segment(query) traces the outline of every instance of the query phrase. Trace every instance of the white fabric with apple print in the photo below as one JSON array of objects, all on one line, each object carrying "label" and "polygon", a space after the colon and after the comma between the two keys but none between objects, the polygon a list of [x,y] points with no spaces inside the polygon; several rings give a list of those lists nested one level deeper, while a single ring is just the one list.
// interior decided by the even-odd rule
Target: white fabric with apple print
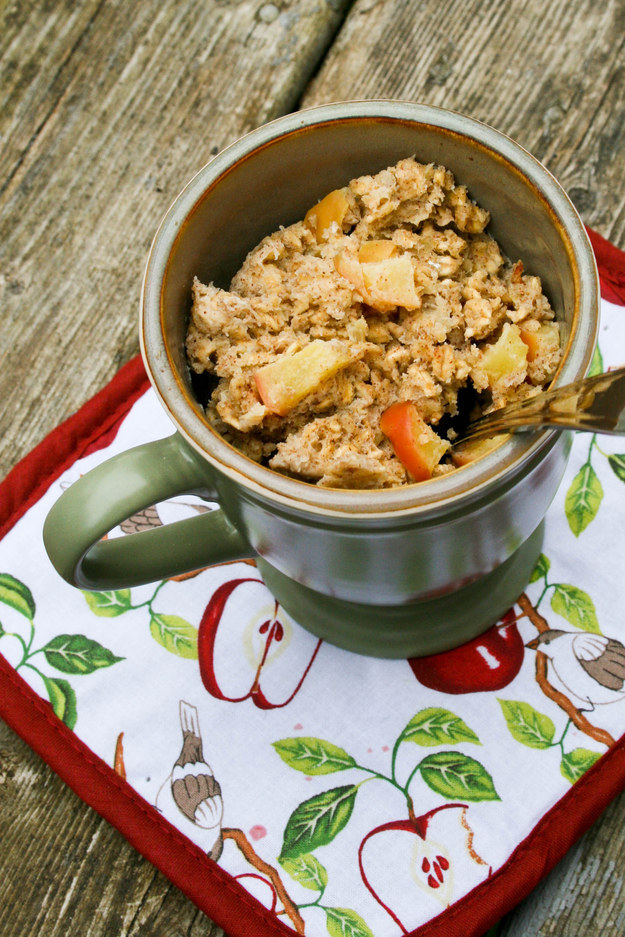
[{"label": "white fabric with apple print", "polygon": [[[207,569],[194,576],[116,592],[85,594],[64,584],[49,564],[40,538],[43,519],[60,492],[96,464],[132,445],[168,434],[172,428],[151,390],[134,405],[111,445],[75,463],[0,542],[0,652],[95,754],[124,771],[129,785],[286,924],[309,935],[348,933],[355,937],[393,937],[422,925],[500,868],[542,817],[625,731],[625,622],[622,612],[622,549],[617,538],[625,526],[625,442],[617,437],[576,435],[567,473],[547,517],[543,555],[519,604],[489,633],[450,655],[423,662],[389,661],[356,656],[319,641],[277,607],[254,565],[237,563]],[[625,358],[624,310],[604,301],[596,370],[622,364]],[[181,497],[144,512],[110,535],[122,536],[139,525],[154,526],[207,509],[195,498]]]}]

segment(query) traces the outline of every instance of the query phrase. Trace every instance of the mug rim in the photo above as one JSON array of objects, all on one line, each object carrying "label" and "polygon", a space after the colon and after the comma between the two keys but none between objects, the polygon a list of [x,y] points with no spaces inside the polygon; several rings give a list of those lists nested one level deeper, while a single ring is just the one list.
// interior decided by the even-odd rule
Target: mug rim
[{"label": "mug rim", "polygon": [[151,384],[178,431],[204,459],[257,497],[291,509],[322,515],[377,516],[428,513],[437,506],[467,499],[473,502],[490,486],[512,484],[518,473],[550,451],[560,432],[548,429],[509,437],[490,453],[470,464],[429,480],[385,489],[350,489],[328,488],[286,476],[255,462],[224,440],[210,425],[178,375],[168,346],[163,323],[163,288],[172,252],[187,220],[203,199],[221,180],[254,153],[280,139],[339,121],[373,121],[426,125],[469,140],[503,162],[525,179],[544,204],[557,226],[570,259],[574,280],[574,311],[570,335],[552,385],[556,386],[583,377],[591,362],[598,330],[599,282],[595,258],[581,218],[563,188],[547,168],[510,137],[484,123],[451,110],[412,102],[378,99],[321,105],[278,117],[232,142],[198,171],[174,199],[157,229],[147,259],[141,293],[140,316],[140,341],[142,355]]}]

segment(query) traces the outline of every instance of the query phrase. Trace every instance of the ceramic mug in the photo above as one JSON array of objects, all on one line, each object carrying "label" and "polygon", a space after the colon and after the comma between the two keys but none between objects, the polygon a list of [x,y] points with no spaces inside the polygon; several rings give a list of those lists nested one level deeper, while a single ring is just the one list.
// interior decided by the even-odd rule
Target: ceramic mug
[{"label": "ceramic mug", "polygon": [[[288,115],[250,133],[221,152],[194,177],[170,207],[154,239],[147,262],[141,300],[141,349],[152,385],[176,428],[174,435],[138,447],[109,460],[73,484],[51,510],[44,528],[44,542],[54,565],[66,580],[87,591],[126,587],[237,558],[254,557],[269,589],[298,623],[328,641],[359,652],[394,658],[439,652],[469,640],[498,620],[525,587],[540,551],[543,518],[561,480],[570,448],[570,434],[548,430],[514,435],[488,455],[450,474],[398,488],[360,491],[322,488],[282,475],[252,461],[224,441],[207,422],[194,391],[184,349],[193,277],[226,288],[246,255],[264,236],[301,218],[323,195],[361,174],[372,174],[408,156],[445,165],[491,215],[490,231],[511,259],[522,258],[526,270],[539,276],[561,324],[565,354],[555,380],[560,385],[584,376],[591,360],[598,326],[598,277],[593,254],[580,218],[559,184],[541,164],[508,137],[479,122],[445,110],[405,102],[363,101],[323,106]],[[109,530],[143,507],[189,491],[218,504],[216,510],[151,531],[100,541]]]}]

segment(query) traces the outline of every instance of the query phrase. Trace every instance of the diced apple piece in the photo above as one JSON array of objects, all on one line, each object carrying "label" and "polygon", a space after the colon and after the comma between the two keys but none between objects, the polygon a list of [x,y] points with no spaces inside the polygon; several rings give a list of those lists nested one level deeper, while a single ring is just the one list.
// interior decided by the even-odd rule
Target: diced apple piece
[{"label": "diced apple piece", "polygon": [[520,337],[527,347],[527,358],[528,362],[533,362],[536,358],[541,357],[547,358],[559,349],[560,338],[558,325],[554,322],[543,323],[535,330],[530,330],[520,325]]},{"label": "diced apple piece", "polygon": [[389,439],[396,455],[415,482],[431,478],[434,469],[450,446],[450,443],[440,438],[422,419],[415,404],[411,401],[404,401],[392,405],[381,415],[380,426],[381,430]]},{"label": "diced apple piece", "polygon": [[490,387],[506,379],[512,379],[511,383],[521,383],[525,376],[528,348],[521,338],[519,326],[505,322],[501,335],[496,342],[485,349],[480,363],[488,378]]},{"label": "diced apple piece", "polygon": [[409,310],[418,308],[422,303],[415,287],[413,266],[409,254],[403,254],[398,257],[393,257],[377,262],[369,262],[362,265],[365,287],[370,298],[369,302],[372,307],[383,312],[398,306],[402,306]]},{"label": "diced apple piece", "polygon": [[456,467],[461,467],[470,463],[486,455],[498,447],[505,438],[506,434],[499,434],[494,436],[480,439],[470,440],[453,448],[451,457],[453,462]]},{"label": "diced apple piece", "polygon": [[349,208],[349,203],[343,188],[332,191],[308,211],[304,220],[313,227],[317,242],[321,243],[328,238],[334,223],[340,229]]},{"label": "diced apple piece", "polygon": [[378,239],[364,242],[359,249],[358,258],[361,263],[367,263],[383,261],[391,257],[397,250],[397,246],[391,241],[387,239]]},{"label": "diced apple piece", "polygon": [[322,383],[355,360],[354,355],[344,344],[334,341],[315,340],[295,354],[283,356],[256,371],[254,377],[257,389],[263,403],[270,412],[283,416],[289,412],[305,397],[317,389]]},{"label": "diced apple piece", "polygon": [[339,252],[334,258],[334,264],[336,269],[339,274],[351,283],[361,296],[365,302],[369,303],[370,298],[367,290],[365,284],[362,266],[356,258],[345,252]]},{"label": "diced apple piece", "polygon": [[408,253],[378,261],[361,263],[354,257],[344,252],[339,252],[333,260],[338,273],[351,283],[368,305],[380,312],[389,312],[400,306],[410,309],[416,309],[422,304],[414,283],[414,271]]}]

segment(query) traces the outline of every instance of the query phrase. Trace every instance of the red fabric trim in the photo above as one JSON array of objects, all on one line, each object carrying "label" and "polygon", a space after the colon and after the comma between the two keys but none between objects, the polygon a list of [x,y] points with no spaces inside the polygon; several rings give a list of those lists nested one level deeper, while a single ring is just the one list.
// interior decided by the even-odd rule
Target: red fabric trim
[{"label": "red fabric trim", "polygon": [[23,514],[42,497],[49,485],[80,457],[110,443],[131,406],[150,386],[141,358],[137,356],[121,368],[111,382],[86,403],[74,414],[56,428],[11,470],[0,486],[0,539],[4,536]]},{"label": "red fabric trim", "polygon": [[293,937],[294,931],[279,920],[220,867],[165,819],[55,716],[50,705],[39,697],[0,655],[0,715],[49,765],[78,795],[124,835],[135,848],[157,867],[214,921],[231,934],[250,934],[250,926],[261,937]]},{"label": "red fabric trim", "polygon": [[[156,866],[214,921],[231,934],[248,934],[252,925],[259,937],[285,937],[294,933],[197,847],[172,826],[55,716],[49,704],[39,697],[0,655],[0,715],[85,802],[117,828],[139,852]],[[498,872],[436,918],[413,931],[411,937],[479,937],[524,898],[584,833],[625,785],[625,736],[544,816]],[[150,385],[139,356],[123,367],[111,383],[56,429],[11,471],[0,487],[0,538],[44,493],[52,482],[80,456],[109,444],[131,406]],[[625,254],[596,233],[588,230],[599,268],[604,298],[625,306]]]},{"label": "red fabric trim", "polygon": [[[248,935],[250,926],[259,937],[292,937],[293,932],[165,819],[54,715],[50,705],[39,697],[0,655],[0,715],[85,802],[119,830],[125,838],[228,934]],[[438,916],[410,933],[411,937],[480,937],[534,888],[594,822],[625,785],[625,738],[621,738],[552,808],[495,874]]]},{"label": "red fabric trim", "polygon": [[621,305],[625,305],[625,253],[592,229],[586,228],[598,264],[602,296],[609,301]]},{"label": "red fabric trim", "polygon": [[480,937],[502,917],[510,911],[536,887],[582,835],[591,827],[612,800],[621,793],[625,784],[625,736],[622,736],[612,748],[582,776],[568,792],[543,817],[529,835],[514,851],[505,864],[488,879],[436,918],[412,932],[410,937]]}]

